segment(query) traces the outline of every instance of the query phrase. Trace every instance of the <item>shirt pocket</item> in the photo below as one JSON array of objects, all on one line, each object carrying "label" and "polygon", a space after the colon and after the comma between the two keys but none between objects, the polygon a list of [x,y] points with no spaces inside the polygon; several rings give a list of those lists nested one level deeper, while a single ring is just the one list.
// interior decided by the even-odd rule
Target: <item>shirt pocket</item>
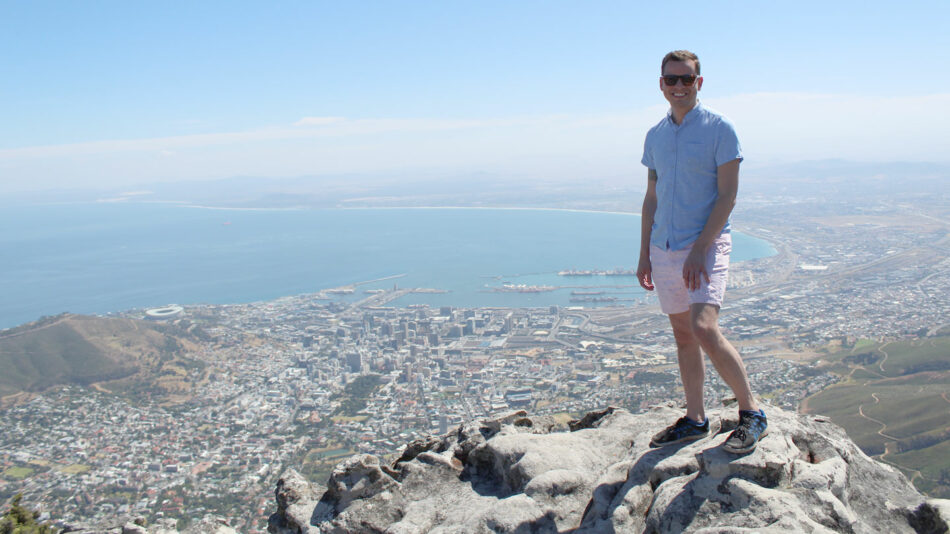
[{"label": "shirt pocket", "polygon": [[686,158],[686,164],[688,169],[692,172],[709,173],[715,169],[715,162],[712,156],[710,148],[708,144],[700,143],[687,143],[684,150]]}]

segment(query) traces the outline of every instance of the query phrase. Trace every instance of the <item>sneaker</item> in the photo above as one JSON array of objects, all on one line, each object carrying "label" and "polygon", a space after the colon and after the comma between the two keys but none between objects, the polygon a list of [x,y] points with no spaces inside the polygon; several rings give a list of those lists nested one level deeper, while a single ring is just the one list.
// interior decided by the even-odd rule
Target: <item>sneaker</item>
[{"label": "sneaker", "polygon": [[693,441],[706,437],[709,433],[709,422],[708,417],[701,426],[684,416],[679,419],[672,425],[655,435],[650,442],[650,447],[659,447],[686,442]]},{"label": "sneaker", "polygon": [[723,449],[728,452],[736,454],[742,454],[750,452],[755,449],[759,440],[768,434],[767,423],[767,419],[764,411],[760,410],[758,412],[752,411],[740,411],[740,416],[738,425],[733,431],[723,445]]}]

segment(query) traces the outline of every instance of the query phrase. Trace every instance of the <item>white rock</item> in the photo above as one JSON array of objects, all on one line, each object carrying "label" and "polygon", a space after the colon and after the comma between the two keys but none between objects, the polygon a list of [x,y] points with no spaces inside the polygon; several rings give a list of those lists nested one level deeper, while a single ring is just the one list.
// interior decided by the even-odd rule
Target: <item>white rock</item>
[{"label": "white rock", "polygon": [[[752,453],[736,457],[720,448],[737,419],[734,407],[708,411],[710,418],[721,422],[722,431],[690,444],[651,450],[648,439],[683,414],[671,406],[659,406],[637,416],[620,409],[591,413],[570,432],[553,431],[554,422],[521,414],[479,424],[469,423],[440,439],[422,440],[392,467],[380,466],[375,456],[357,455],[338,465],[321,497],[303,498],[308,489],[281,493],[284,526],[293,522],[297,532],[384,532],[388,534],[510,533],[689,532],[720,533],[759,532],[814,532],[895,533],[945,529],[950,509],[949,502],[924,498],[899,472],[869,458],[836,426],[824,419],[767,408],[770,432]],[[273,517],[270,532],[282,532]],[[297,507],[306,502],[309,514]],[[299,497],[291,504],[290,493]]]}]

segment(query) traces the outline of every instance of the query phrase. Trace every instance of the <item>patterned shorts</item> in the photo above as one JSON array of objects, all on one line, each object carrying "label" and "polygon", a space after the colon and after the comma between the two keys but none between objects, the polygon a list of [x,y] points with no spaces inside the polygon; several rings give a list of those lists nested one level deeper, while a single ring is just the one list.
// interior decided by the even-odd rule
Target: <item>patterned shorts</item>
[{"label": "patterned shorts", "polygon": [[732,247],[730,233],[723,233],[715,240],[706,255],[705,266],[710,279],[708,284],[702,276],[699,289],[692,291],[687,289],[683,277],[683,266],[690,251],[690,247],[680,250],[664,250],[651,244],[651,256],[652,280],[659,298],[662,312],[666,314],[675,314],[688,311],[691,304],[700,303],[714,304],[721,307],[728,279],[729,258]]}]

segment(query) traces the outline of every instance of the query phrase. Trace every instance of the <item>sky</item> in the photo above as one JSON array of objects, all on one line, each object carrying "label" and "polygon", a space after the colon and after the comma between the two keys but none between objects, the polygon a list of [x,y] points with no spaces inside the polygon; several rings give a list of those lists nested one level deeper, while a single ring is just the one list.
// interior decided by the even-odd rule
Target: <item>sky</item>
[{"label": "sky", "polygon": [[246,176],[267,178],[420,174],[451,177],[485,173],[521,179],[583,179],[646,175],[639,163],[645,131],[667,111],[658,83],[661,56],[673,49],[689,49],[699,54],[704,80],[700,100],[730,117],[737,126],[748,166],[835,158],[865,162],[920,161],[950,163],[950,2],[681,2],[677,3],[600,1],[280,1],[276,2],[110,1],[0,1],[0,193],[78,188],[134,188],[149,184]]}]

